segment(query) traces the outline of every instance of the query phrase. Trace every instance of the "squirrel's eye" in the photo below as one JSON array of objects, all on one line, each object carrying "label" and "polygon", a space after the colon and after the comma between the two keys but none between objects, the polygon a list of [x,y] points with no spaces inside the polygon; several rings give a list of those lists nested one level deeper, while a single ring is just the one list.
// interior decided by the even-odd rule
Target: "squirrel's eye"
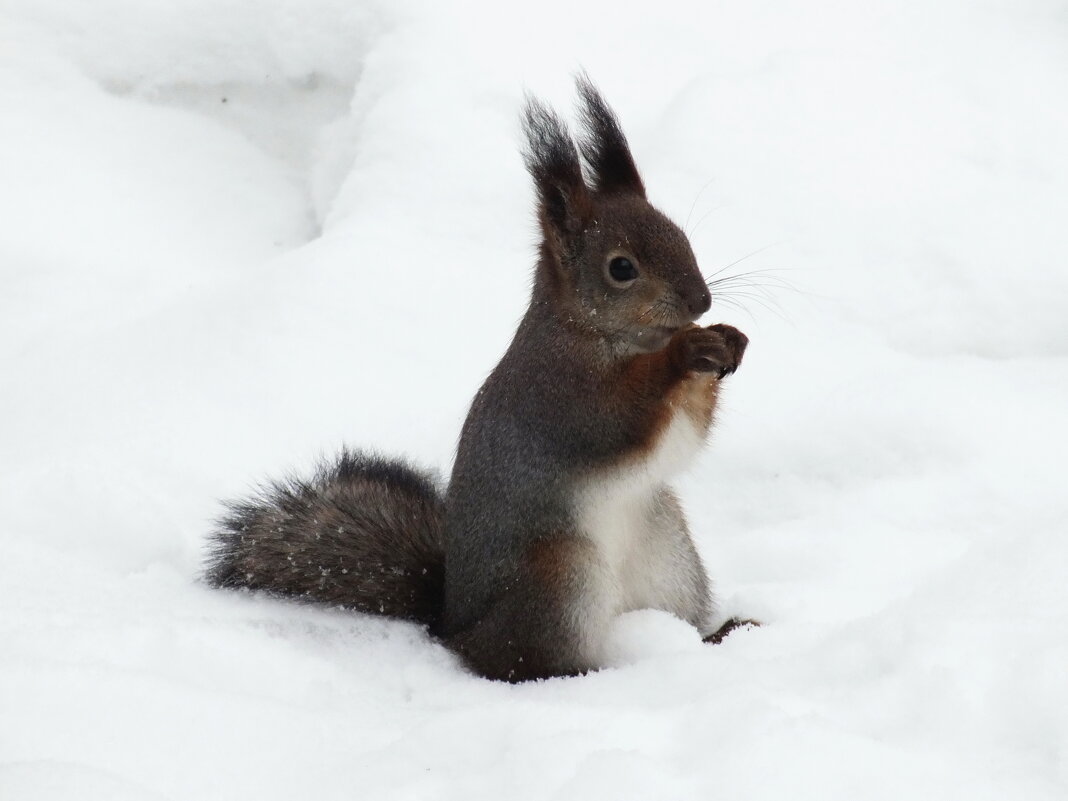
[{"label": "squirrel's eye", "polygon": [[628,283],[638,279],[638,271],[634,264],[628,259],[624,257],[616,257],[610,261],[608,269],[610,275],[613,280],[620,283]]}]

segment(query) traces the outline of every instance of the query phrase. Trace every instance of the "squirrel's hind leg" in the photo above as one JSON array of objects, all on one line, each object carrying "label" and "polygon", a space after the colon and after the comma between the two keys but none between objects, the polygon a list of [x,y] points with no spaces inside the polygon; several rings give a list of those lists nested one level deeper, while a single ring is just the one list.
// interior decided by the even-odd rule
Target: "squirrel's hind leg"
[{"label": "squirrel's hind leg", "polygon": [[488,678],[513,682],[585,673],[601,666],[600,657],[609,622],[615,610],[603,581],[605,571],[595,548],[586,539],[573,535],[554,535],[537,540],[528,547],[506,587],[477,623],[445,640],[448,646],[460,655],[471,669]]},{"label": "squirrel's hind leg", "polygon": [[624,590],[624,609],[628,611],[646,608],[660,609],[687,621],[697,628],[703,637],[714,632],[715,607],[709,578],[694,545],[679,500],[669,488],[664,487],[657,494],[648,512],[646,533],[637,542],[624,565],[620,583]]},{"label": "squirrel's hind leg", "polygon": [[649,531],[635,555],[642,566],[644,580],[624,577],[623,586],[631,588],[631,594],[626,599],[626,609],[653,608],[667,611],[689,622],[697,628],[705,643],[718,644],[735,629],[761,626],[759,621],[734,617],[725,621],[718,615],[710,581],[694,545],[679,501],[671,490],[665,487],[660,492],[650,514]]}]

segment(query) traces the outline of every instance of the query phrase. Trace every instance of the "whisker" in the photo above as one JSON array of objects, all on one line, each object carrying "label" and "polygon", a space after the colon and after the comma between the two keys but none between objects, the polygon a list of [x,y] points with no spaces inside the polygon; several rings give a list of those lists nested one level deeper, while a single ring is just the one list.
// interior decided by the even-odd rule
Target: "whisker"
[{"label": "whisker", "polygon": [[770,282],[756,281],[745,279],[717,282],[712,283],[708,285],[710,290],[714,292],[726,291],[734,289],[744,289],[761,292],[769,293],[775,290],[780,290],[799,291],[791,285],[775,282]]},{"label": "whisker", "polygon": [[716,211],[726,208],[725,204],[717,206],[710,209],[700,217],[692,230],[687,232],[687,236],[692,238],[706,218]]},{"label": "whisker", "polygon": [[769,301],[755,296],[747,299],[775,315],[781,319],[786,320],[784,313],[780,306],[773,301]]},{"label": "whisker", "polygon": [[741,304],[729,298],[717,297],[713,299],[713,306],[720,304],[744,313],[756,323],[756,317],[746,308]]},{"label": "whisker", "polygon": [[711,184],[715,182],[716,178],[711,178],[701,187],[690,207],[683,226],[683,230],[686,231],[692,214],[697,203],[704,192]]},{"label": "whisker", "polygon": [[775,242],[764,246],[755,250],[724,266],[712,274],[713,277],[750,258],[782,243],[780,242]]},{"label": "whisker", "polygon": [[758,295],[754,293],[746,292],[736,292],[734,293],[726,293],[715,296],[721,298],[725,297],[735,299],[740,298],[764,305],[765,308],[773,307],[783,312],[782,304],[777,300],[767,295]]},{"label": "whisker", "polygon": [[733,284],[711,287],[713,295],[730,294],[743,294],[747,293],[766,298],[770,298],[775,297],[776,291],[781,290],[797,291],[790,287],[785,287],[777,285],[758,284],[748,283],[731,283]]},{"label": "whisker", "polygon": [[[785,271],[779,268],[767,268],[769,269],[754,270],[730,274],[721,278],[715,278],[705,283],[712,285],[725,281],[735,280],[743,278],[751,278],[769,282],[775,282],[785,284],[789,283],[787,280],[776,273]],[[723,271],[718,271],[712,275],[717,275]]]}]

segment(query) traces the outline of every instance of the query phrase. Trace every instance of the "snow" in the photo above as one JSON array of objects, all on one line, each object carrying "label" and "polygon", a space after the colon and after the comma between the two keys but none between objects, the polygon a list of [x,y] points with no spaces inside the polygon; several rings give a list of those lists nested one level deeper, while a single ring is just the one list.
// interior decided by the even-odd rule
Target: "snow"
[{"label": "snow", "polygon": [[[1068,58],[1064,7],[1047,1],[665,3],[634,13],[616,5],[240,0],[7,0],[0,8],[0,598],[0,797],[7,799],[462,798],[571,799],[1062,799],[1068,791],[1068,494],[1064,490],[1068,397]],[[570,74],[584,66],[620,114],[655,203],[687,227],[706,274],[762,269],[768,295],[726,297],[707,318],[740,326],[753,344],[726,390],[711,446],[679,488],[725,610],[765,622],[709,647],[685,624],[655,611],[628,614],[613,631],[614,666],[591,676],[512,687],[480,680],[412,625],[210,590],[197,581],[204,534],[222,499],[349,443],[403,454],[446,471],[468,400],[506,345],[525,303],[533,249],[532,198],[516,148],[523,89],[571,109]]]}]

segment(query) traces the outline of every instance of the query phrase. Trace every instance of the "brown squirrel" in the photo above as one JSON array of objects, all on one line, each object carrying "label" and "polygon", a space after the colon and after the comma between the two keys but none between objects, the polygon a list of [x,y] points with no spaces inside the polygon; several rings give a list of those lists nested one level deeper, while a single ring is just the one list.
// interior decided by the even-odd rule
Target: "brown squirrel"
[{"label": "brown squirrel", "polygon": [[443,494],[433,480],[404,463],[346,451],[309,481],[276,482],[252,500],[232,503],[212,538],[207,580],[215,586],[250,588],[422,622],[473,670],[489,678],[516,681],[582,673],[601,666],[609,622],[621,612],[643,608],[663,609],[695,625],[713,643],[739,623],[734,619],[716,631],[709,580],[691,539],[679,501],[666,483],[698,453],[712,422],[720,380],[736,371],[748,342],[746,336],[729,325],[696,326],[712,299],[685,234],[647,201],[644,186],[616,116],[584,75],[576,81],[582,108],[582,134],[577,144],[556,113],[531,97],[524,113],[525,163],[534,181],[541,236],[530,304],[505,355],[475,396],[462,431],[449,485]]}]

